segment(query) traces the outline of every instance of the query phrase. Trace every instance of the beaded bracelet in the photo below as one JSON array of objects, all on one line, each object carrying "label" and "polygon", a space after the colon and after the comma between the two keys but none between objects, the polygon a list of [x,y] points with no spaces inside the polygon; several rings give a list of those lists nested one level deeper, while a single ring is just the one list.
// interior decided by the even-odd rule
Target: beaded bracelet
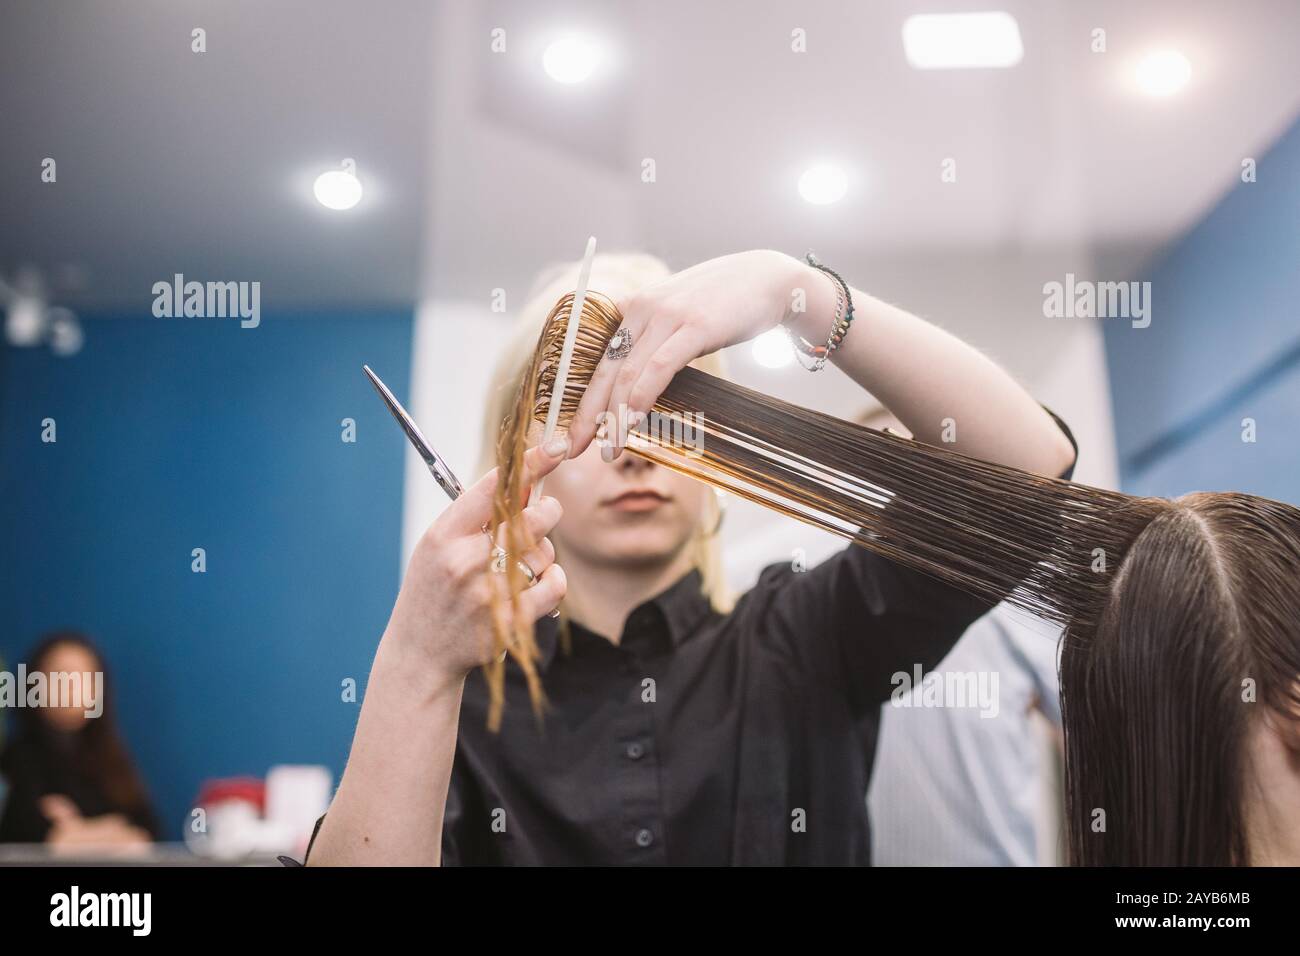
[{"label": "beaded bracelet", "polygon": [[813,372],[821,370],[832,352],[839,348],[849,329],[854,317],[853,303],[847,284],[837,273],[817,260],[813,253],[809,252],[806,257],[806,262],[811,266],[829,275],[836,284],[837,299],[834,323],[826,344],[822,346],[813,346],[801,337],[787,330],[791,340],[799,353],[812,357],[814,361],[811,365],[806,363],[800,357],[800,363],[806,369]]}]

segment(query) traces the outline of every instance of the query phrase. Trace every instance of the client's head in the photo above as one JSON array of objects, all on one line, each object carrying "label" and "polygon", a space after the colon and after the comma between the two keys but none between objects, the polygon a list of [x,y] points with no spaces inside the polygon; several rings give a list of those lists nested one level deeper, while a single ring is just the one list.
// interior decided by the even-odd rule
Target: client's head
[{"label": "client's head", "polygon": [[1108,600],[1094,628],[1067,628],[1061,659],[1061,686],[1066,745],[1067,827],[1071,862],[1086,865],[1227,865],[1270,862],[1284,849],[1275,838],[1296,825],[1282,813],[1300,795],[1300,509],[1245,494],[1194,494],[1174,501],[1141,499],[1153,512],[1115,573]]},{"label": "client's head", "polygon": [[[711,533],[721,518],[717,499],[707,484],[627,452],[612,462],[603,461],[599,442],[593,442],[577,457],[561,465],[546,479],[544,492],[560,501],[565,514],[550,536],[560,564],[596,565],[630,570],[671,564],[701,569],[704,590],[723,611],[727,601],[716,540]],[[495,465],[496,444],[502,422],[509,417],[522,380],[529,367],[545,319],[558,300],[576,286],[578,263],[556,266],[541,275],[497,364],[485,417],[480,472]],[[593,263],[589,287],[616,302],[671,274],[662,261],[644,254],[597,255]],[[690,364],[716,375],[724,374],[720,355],[708,355]],[[534,422],[528,445],[541,440],[542,426]]]}]

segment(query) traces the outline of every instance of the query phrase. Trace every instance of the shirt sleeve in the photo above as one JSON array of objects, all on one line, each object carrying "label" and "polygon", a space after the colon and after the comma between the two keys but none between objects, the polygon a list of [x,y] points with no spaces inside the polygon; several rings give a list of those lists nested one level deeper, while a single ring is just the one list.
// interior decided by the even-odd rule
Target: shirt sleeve
[{"label": "shirt sleeve", "polygon": [[493,837],[490,807],[479,778],[471,768],[471,763],[458,747],[453,765],[443,823],[442,866],[487,866],[500,865],[505,862],[501,857],[499,841]]},{"label": "shirt sleeve", "polygon": [[301,867],[306,865],[311,853],[312,848],[325,818],[325,814],[322,814],[316,821],[306,850],[302,862],[297,861],[291,857],[284,855],[277,856],[277,860],[283,865],[289,867]]},{"label": "shirt sleeve", "polygon": [[[772,609],[780,632],[788,637],[790,658],[825,685],[843,690],[857,713],[872,712],[893,693],[898,673],[913,679],[918,668],[922,674],[934,668],[948,653],[967,628],[997,603],[975,596],[921,572],[905,567],[853,543],[815,567],[799,573],[787,562],[767,566],[760,575],[759,588],[772,591]],[[1066,424],[1048,410],[1074,446],[1077,460],[1077,443]],[[1073,474],[1074,462],[1059,477],[1067,479]]]},{"label": "shirt sleeve", "polygon": [[1059,632],[1053,637],[1034,631],[1008,614],[1001,614],[999,623],[1008,652],[1032,683],[1033,691],[1038,703],[1038,708],[1051,724],[1059,729],[1063,726],[1060,705],[1059,672],[1060,636]]},{"label": "shirt sleeve", "polygon": [[444,814],[441,857],[442,866],[461,866],[466,864],[464,834],[466,811],[462,773],[459,766],[460,760],[453,762],[453,772],[449,783],[447,800]]}]

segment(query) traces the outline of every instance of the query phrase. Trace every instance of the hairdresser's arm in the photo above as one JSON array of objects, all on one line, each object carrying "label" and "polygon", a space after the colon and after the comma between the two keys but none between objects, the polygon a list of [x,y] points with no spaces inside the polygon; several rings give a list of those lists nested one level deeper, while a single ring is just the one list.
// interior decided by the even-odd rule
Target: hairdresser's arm
[{"label": "hairdresser's arm", "polygon": [[[629,356],[617,361],[602,360],[581,403],[572,430],[574,456],[592,441],[601,412],[617,415],[620,402],[635,412],[647,412],[676,372],[700,356],[752,338],[783,323],[815,345],[826,343],[837,302],[832,278],[790,256],[766,249],[718,257],[685,270],[618,302],[635,341]],[[1043,475],[1057,477],[1074,461],[1071,443],[1043,409],[1008,374],[974,348],[916,316],[852,288],[856,319],[832,361],[864,388],[870,391],[921,441]],[[947,418],[955,424],[955,442],[943,443]],[[807,306],[802,313],[791,311],[801,288]]]},{"label": "hairdresser's arm", "polygon": [[[424,534],[413,555],[392,614],[373,663],[347,767],[311,849],[308,865],[437,865],[441,858],[442,824],[455,749],[462,689],[467,674],[485,659],[491,636],[490,588],[500,587],[505,577],[486,572],[490,543],[480,528],[490,519],[497,474],[494,469],[445,510]],[[543,497],[522,512],[526,534],[539,543],[521,557],[540,575],[537,585],[520,594],[520,608],[534,620],[556,607],[565,592],[565,578],[546,536],[558,521],[562,510],[555,498]],[[564,448],[549,456],[539,446],[524,456],[530,482],[551,471],[563,458]]]},{"label": "hairdresser's arm", "polygon": [[[1060,476],[1074,461],[1073,445],[1048,414],[1009,374],[975,348],[925,320],[850,286],[855,310],[853,326],[830,360],[877,398],[904,424],[917,440],[1048,477]],[[787,315],[785,325],[814,345],[825,344],[837,301],[832,278],[793,258],[794,278],[787,280],[807,290],[807,311]],[[951,421],[948,444],[943,441],[947,421]]]}]

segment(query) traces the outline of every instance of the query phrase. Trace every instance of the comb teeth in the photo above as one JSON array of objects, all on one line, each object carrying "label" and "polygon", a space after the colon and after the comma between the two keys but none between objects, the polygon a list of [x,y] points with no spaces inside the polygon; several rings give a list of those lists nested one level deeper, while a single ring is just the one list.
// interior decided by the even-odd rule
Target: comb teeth
[{"label": "comb teeth", "polygon": [[[559,427],[569,427],[583,394],[609,343],[622,324],[622,316],[612,300],[596,291],[588,291],[583,307],[568,376],[560,404]],[[560,299],[547,318],[537,352],[537,389],[532,414],[535,421],[544,423],[548,406],[548,399],[554,386],[574,297],[572,292]]]}]

